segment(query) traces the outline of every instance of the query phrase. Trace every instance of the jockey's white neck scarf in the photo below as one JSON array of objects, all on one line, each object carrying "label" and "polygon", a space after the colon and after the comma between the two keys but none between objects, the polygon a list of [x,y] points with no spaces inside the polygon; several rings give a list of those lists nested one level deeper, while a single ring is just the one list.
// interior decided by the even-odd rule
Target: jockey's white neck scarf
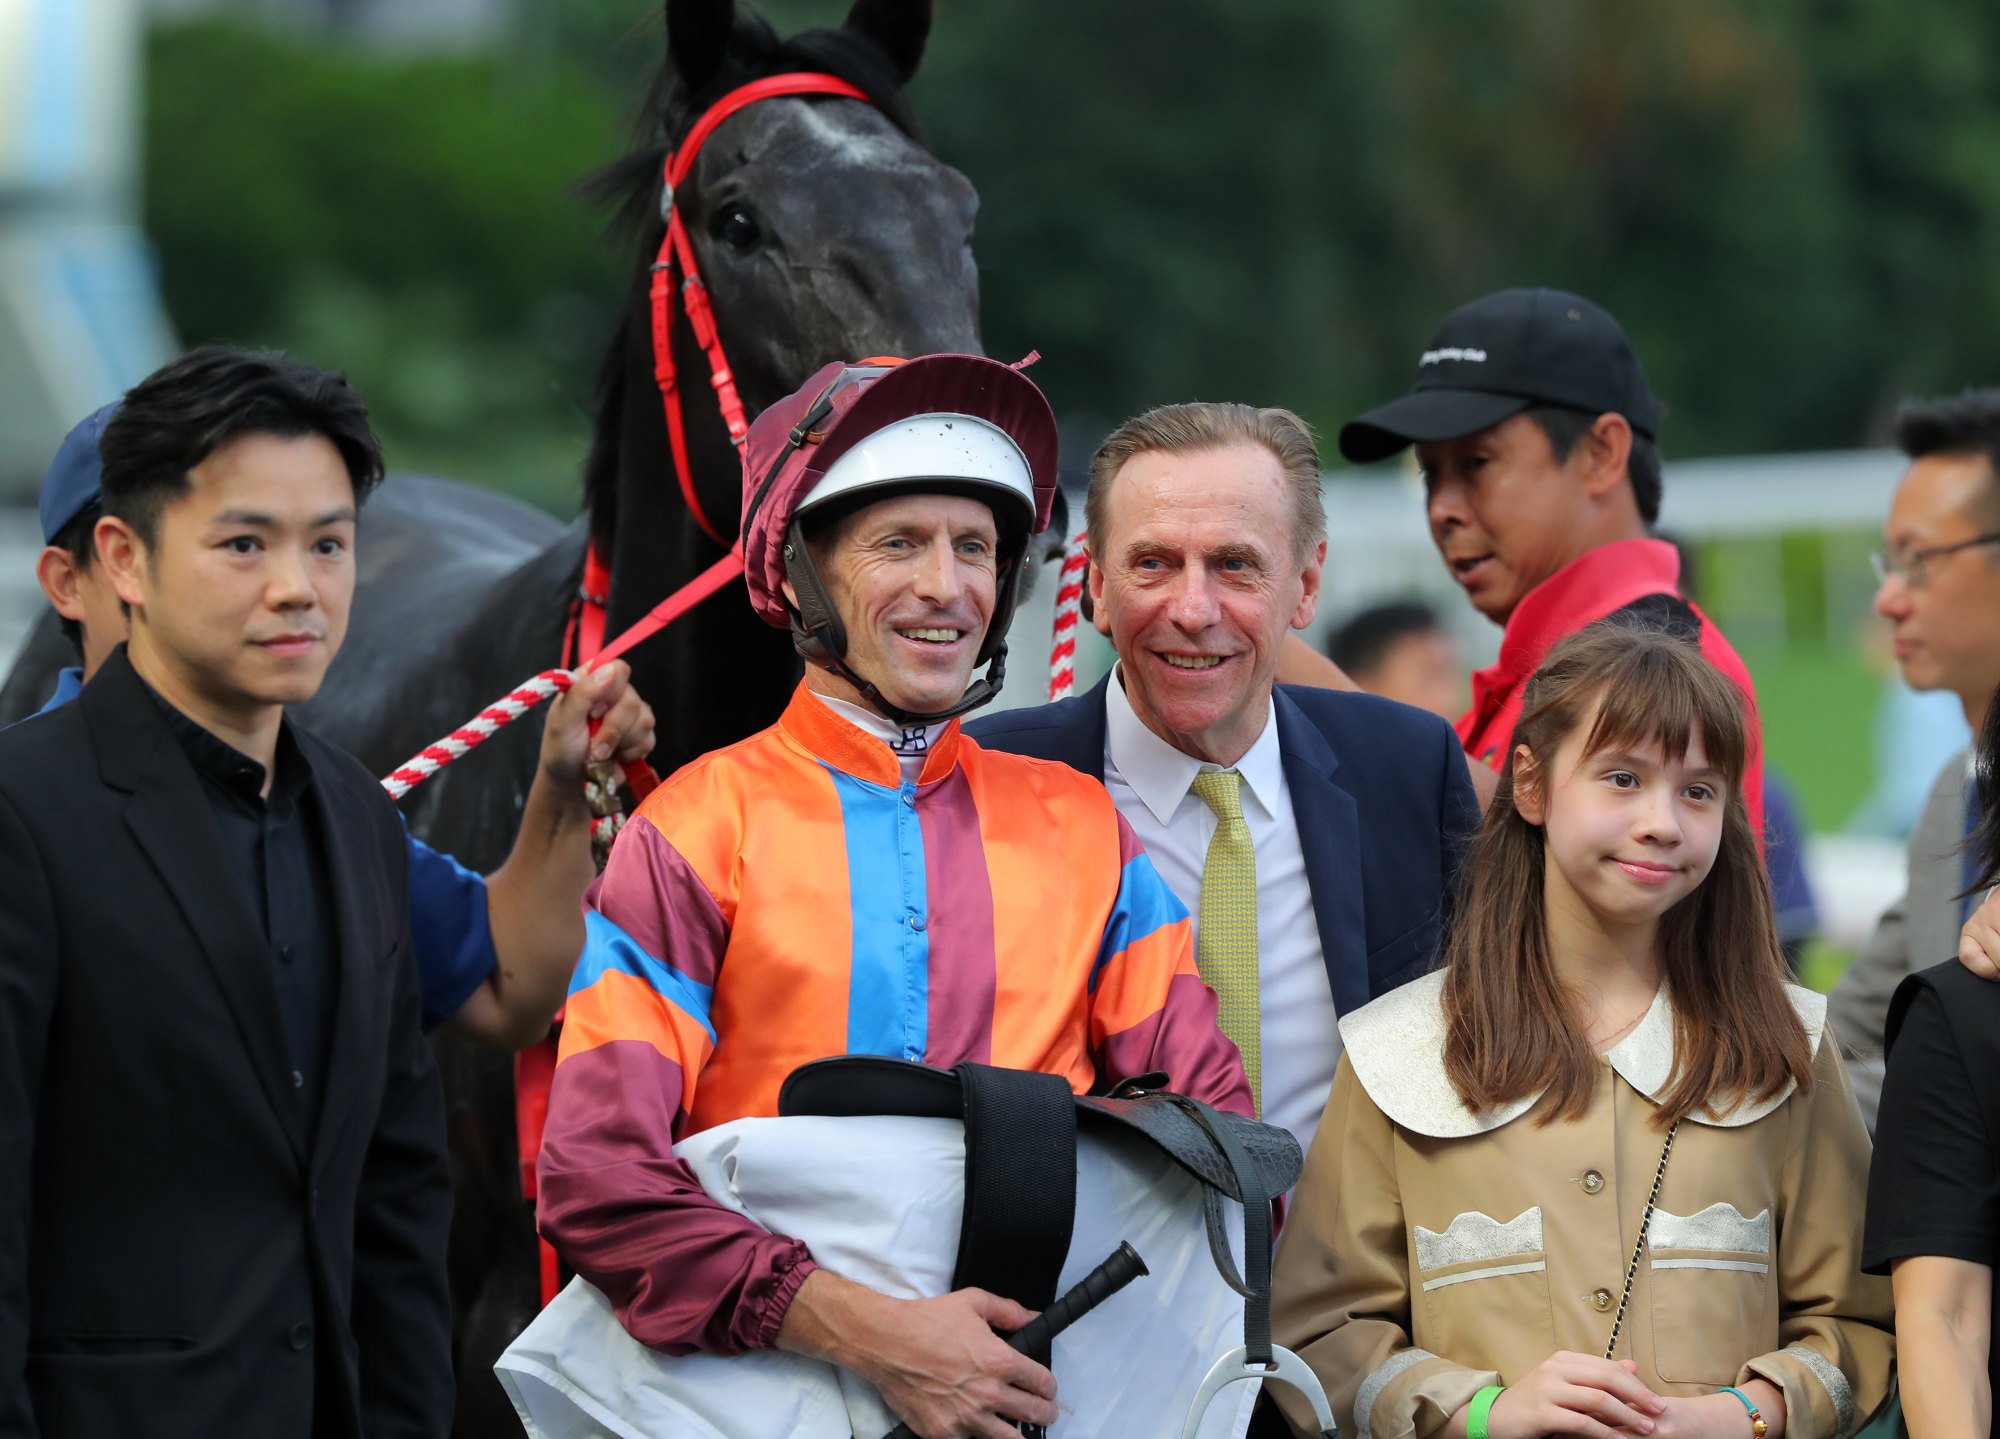
[{"label": "jockey's white neck scarf", "polygon": [[808,692],[836,714],[889,746],[897,756],[902,777],[905,783],[916,783],[931,749],[950,721],[911,727],[900,726],[868,707],[812,691]]}]

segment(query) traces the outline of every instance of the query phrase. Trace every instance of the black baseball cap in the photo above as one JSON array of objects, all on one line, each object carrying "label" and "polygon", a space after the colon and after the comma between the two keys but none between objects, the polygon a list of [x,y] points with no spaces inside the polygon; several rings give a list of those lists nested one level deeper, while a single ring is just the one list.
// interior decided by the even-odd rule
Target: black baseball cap
[{"label": "black baseball cap", "polygon": [[1635,432],[1655,441],[1663,411],[1621,326],[1607,311],[1580,296],[1551,289],[1508,289],[1474,300],[1447,316],[1420,359],[1411,392],[1345,424],[1338,435],[1339,450],[1352,463],[1374,463],[1414,443],[1443,441],[1476,433],[1536,404],[1560,405],[1592,414],[1616,413],[1625,417]]}]

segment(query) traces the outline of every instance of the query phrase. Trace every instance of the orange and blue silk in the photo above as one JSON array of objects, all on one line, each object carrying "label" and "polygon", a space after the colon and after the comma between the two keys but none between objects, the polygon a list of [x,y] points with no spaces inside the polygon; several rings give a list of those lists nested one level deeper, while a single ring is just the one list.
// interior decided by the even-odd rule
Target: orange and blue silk
[{"label": "orange and blue silk", "polygon": [[771,1234],[709,1197],[670,1152],[676,1140],[740,1118],[774,1115],[781,1082],[802,1063],[838,1054],[881,1054],[946,1067],[965,1061],[1062,1074],[1078,1092],[1151,1070],[1167,1073],[1172,1087],[1243,1114],[1252,1107],[1240,1057],[1216,1026],[1216,1003],[1194,966],[1190,921],[1098,783],[1057,764],[987,751],[949,725],[914,784],[903,782],[895,754],[800,689],[777,726],[689,765],[654,793],[628,824],[586,906],[586,948],[571,985],[541,1159],[541,1228],[568,1263],[605,1292],[634,1337],[665,1351],[728,1353],[771,1346],[790,1300],[814,1264],[797,1241]]}]

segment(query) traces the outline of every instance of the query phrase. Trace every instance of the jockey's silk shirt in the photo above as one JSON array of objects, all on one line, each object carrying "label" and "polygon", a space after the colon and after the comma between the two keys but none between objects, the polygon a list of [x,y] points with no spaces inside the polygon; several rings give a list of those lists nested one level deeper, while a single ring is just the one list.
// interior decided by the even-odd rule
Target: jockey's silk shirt
[{"label": "jockey's silk shirt", "polygon": [[677,771],[631,817],[586,905],[586,947],[571,985],[540,1161],[540,1226],[565,1261],[607,1295],[630,1334],[662,1351],[728,1353],[772,1346],[792,1297],[816,1264],[800,1242],[768,1231],[709,1196],[672,1151],[677,1140],[738,1119],[776,1115],[779,1086],[799,1065],[828,1056],[872,1053],[947,1067],[965,1061],[1063,1075],[1078,1093],[1147,1071],[1165,1071],[1173,1088],[1245,1115],[1251,1108],[1239,1055],[1216,1026],[1216,1002],[1195,969],[1190,921],[1099,784],[1063,765],[984,750],[952,721],[930,747],[916,782],[905,781],[890,746],[845,720],[801,686],[777,725]]}]

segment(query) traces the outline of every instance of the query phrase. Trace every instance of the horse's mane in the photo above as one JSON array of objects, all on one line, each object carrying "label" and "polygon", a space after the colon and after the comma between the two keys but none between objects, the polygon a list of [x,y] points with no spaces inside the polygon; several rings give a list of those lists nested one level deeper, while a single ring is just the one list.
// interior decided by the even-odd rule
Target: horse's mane
[{"label": "horse's mane", "polygon": [[[923,142],[899,72],[887,54],[870,37],[849,29],[812,29],[782,40],[763,17],[739,7],[722,64],[703,87],[691,95],[669,56],[657,72],[641,112],[639,141],[632,151],[586,178],[581,189],[587,199],[610,210],[609,231],[627,242],[650,233],[649,254],[661,227],[657,206],[664,159],[707,108],[729,91],[764,76],[797,71],[828,72],[861,88],[876,108],[910,139]],[[623,316],[600,365],[596,383],[594,440],[584,470],[584,496],[593,509],[592,533],[609,551],[611,515],[597,500],[615,494],[620,412],[629,364]]]}]

